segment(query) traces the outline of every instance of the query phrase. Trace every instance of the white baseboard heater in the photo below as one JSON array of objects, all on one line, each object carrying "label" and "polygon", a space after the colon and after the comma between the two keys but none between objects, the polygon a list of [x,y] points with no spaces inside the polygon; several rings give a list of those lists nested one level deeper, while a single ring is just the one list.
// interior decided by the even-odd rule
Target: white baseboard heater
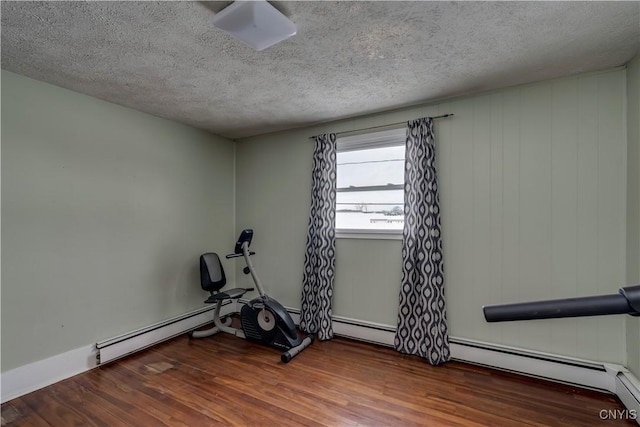
[{"label": "white baseboard heater", "polygon": [[[616,394],[625,406],[629,417],[636,420],[640,425],[640,382],[626,369],[619,365],[598,362],[482,342],[461,338],[449,337],[452,359],[464,362],[543,379]],[[392,326],[338,316],[332,316],[334,335],[386,346],[393,346],[396,328]],[[299,309],[286,307],[297,325],[299,323]],[[248,300],[239,300],[239,307]]]},{"label": "white baseboard heater", "polygon": [[619,414],[622,418],[635,419],[640,426],[640,381],[628,372],[620,372],[616,377],[616,393],[615,393],[627,409],[627,413]]},{"label": "white baseboard heater", "polygon": [[615,389],[615,375],[621,367],[569,357],[500,345],[486,343],[462,338],[450,337],[450,347],[452,359],[512,372],[554,381],[613,393]]},{"label": "white baseboard heater", "polygon": [[[96,343],[97,355],[97,365],[102,365],[177,336],[212,322],[214,306],[202,308],[158,323],[123,335]],[[228,301],[222,306],[221,315],[227,315],[236,311],[235,306],[232,301]]]},{"label": "white baseboard heater", "polygon": [[[497,369],[616,394],[631,414],[637,415],[640,420],[640,382],[622,366],[585,360],[454,337],[450,337],[450,347],[452,359]],[[104,364],[192,330],[211,322],[213,315],[213,306],[200,309],[96,344],[98,365]],[[337,316],[333,316],[333,327],[335,335],[387,346],[394,346],[395,327],[388,325]],[[225,316],[239,312],[241,307],[248,300],[240,300],[237,306],[229,300],[222,308],[221,315]],[[299,324],[299,309],[287,308],[295,323]]]},{"label": "white baseboard heater", "polygon": [[[623,366],[583,360],[453,337],[450,337],[452,359],[517,373],[609,392],[617,395],[627,409],[623,414],[604,414],[610,417],[621,416],[636,420],[640,425],[640,381]],[[214,307],[205,307],[105,341],[77,349],[5,372],[0,377],[2,384],[2,403],[82,372],[88,371],[98,365],[104,364],[202,326],[212,321]],[[387,346],[393,346],[395,331],[393,326],[337,316],[333,316],[333,327],[335,335]],[[221,315],[225,316],[238,312],[245,300],[236,305],[230,301],[222,308]],[[298,325],[300,310],[287,308]]]}]

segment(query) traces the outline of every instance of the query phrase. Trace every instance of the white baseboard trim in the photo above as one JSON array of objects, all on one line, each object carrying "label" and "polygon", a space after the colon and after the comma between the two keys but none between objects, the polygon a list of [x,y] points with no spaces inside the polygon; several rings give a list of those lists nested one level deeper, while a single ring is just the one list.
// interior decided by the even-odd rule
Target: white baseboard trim
[{"label": "white baseboard trim", "polygon": [[452,359],[526,375],[608,392],[615,393],[615,376],[622,367],[610,364],[605,364],[551,354],[531,351],[458,338],[450,337],[450,347]]},{"label": "white baseboard trim", "polygon": [[83,372],[90,370],[96,366],[96,346],[92,344],[76,349],[42,360],[35,362],[4,372],[0,375],[1,385],[1,403],[3,403]]},{"label": "white baseboard trim", "polygon": [[334,334],[340,336],[359,340],[390,347],[394,346],[395,332],[396,328],[391,326],[372,322],[363,322],[358,320],[340,316],[332,316]]},{"label": "white baseboard trim", "polygon": [[[213,306],[203,308],[133,332],[99,343],[104,348],[98,349],[96,344],[92,344],[45,359],[28,364],[0,374],[1,391],[0,396],[0,402],[3,403],[89,370],[99,365],[99,360],[104,363],[148,347],[159,342],[169,339],[211,322],[213,314]],[[226,315],[236,312],[235,304],[229,304],[221,308],[221,314]]]},{"label": "white baseboard trim", "polygon": [[[115,360],[167,340],[204,325],[212,322],[213,318],[214,304],[167,320],[111,339],[99,342],[95,345],[98,351],[98,366]],[[235,305],[229,300],[221,309],[220,315],[223,316],[235,312]]]},{"label": "white baseboard trim", "polygon": [[618,373],[616,377],[616,389],[615,393],[627,409],[627,412],[622,414],[617,414],[622,418],[635,419],[640,426],[640,381],[626,369]]}]

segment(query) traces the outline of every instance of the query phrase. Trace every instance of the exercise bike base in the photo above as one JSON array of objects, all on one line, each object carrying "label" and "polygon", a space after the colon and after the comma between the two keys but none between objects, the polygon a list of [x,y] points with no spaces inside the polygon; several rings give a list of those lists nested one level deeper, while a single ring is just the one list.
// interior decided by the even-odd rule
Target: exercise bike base
[{"label": "exercise bike base", "polygon": [[314,338],[312,334],[303,339],[302,343],[295,347],[293,347],[281,355],[281,360],[283,363],[287,363],[294,357],[301,352],[312,343]]},{"label": "exercise bike base", "polygon": [[218,333],[222,331],[224,327],[229,328],[232,322],[231,317],[227,317],[223,322],[220,322],[220,325],[214,326],[208,329],[204,330],[195,330],[188,332],[189,338],[202,338],[209,337]]}]

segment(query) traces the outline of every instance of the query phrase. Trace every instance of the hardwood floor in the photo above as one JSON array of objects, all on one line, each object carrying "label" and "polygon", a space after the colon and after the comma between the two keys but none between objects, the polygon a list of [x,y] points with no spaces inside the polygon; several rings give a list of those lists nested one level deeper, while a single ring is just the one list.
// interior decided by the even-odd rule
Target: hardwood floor
[{"label": "hardwood floor", "polygon": [[621,403],[613,396],[455,362],[434,368],[417,357],[402,355],[391,349],[339,338],[326,342],[316,342],[286,366],[282,364],[276,350],[223,334],[208,338],[191,340],[184,336],[6,403],[2,407],[2,425],[13,426],[214,426],[225,425],[278,426],[557,426],[637,425],[633,421],[600,420],[600,410],[623,410]]}]

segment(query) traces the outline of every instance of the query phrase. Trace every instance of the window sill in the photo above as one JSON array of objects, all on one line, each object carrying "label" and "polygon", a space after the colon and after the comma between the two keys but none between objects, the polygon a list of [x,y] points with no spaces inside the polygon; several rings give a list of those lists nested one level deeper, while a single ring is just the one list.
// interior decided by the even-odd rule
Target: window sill
[{"label": "window sill", "polygon": [[402,240],[403,235],[401,230],[377,230],[355,229],[336,229],[336,239],[365,239],[388,240]]}]

